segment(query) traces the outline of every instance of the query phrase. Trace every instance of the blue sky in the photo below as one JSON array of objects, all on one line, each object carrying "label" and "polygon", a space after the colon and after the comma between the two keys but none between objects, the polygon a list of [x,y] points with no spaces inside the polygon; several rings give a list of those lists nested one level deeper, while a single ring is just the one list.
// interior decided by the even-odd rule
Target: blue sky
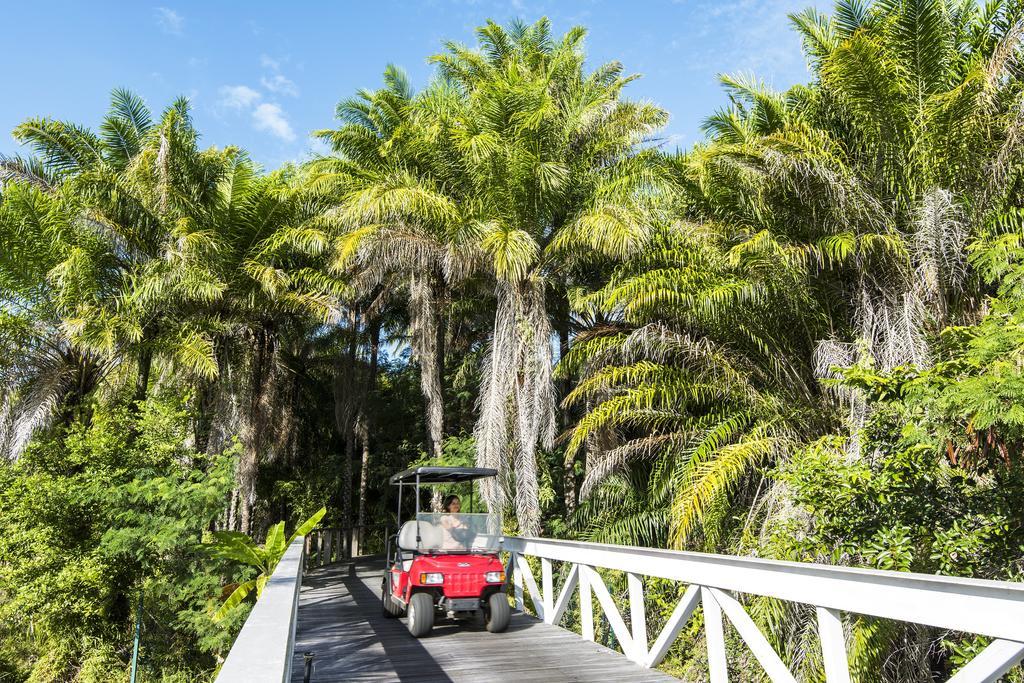
[{"label": "blue sky", "polygon": [[432,74],[426,60],[446,40],[474,43],[473,29],[489,17],[502,23],[517,17],[530,21],[548,15],[559,34],[576,23],[588,27],[587,50],[593,65],[618,58],[630,72],[643,74],[627,91],[632,98],[653,100],[673,115],[666,134],[670,145],[687,147],[700,139],[700,121],[725,101],[715,77],[719,72],[753,72],[779,89],[808,78],[796,35],[788,28],[787,14],[815,3],[810,0],[643,1],[579,0],[575,2],[452,0],[349,2],[218,1],[84,2],[59,1],[9,2],[3,9],[8,66],[0,77],[0,154],[19,151],[8,131],[28,116],[50,116],[96,126],[106,108],[111,88],[126,87],[142,95],[154,110],[160,110],[179,93],[190,97],[204,144],[243,146],[265,167],[304,158],[316,149],[309,132],[333,125],[334,104],[360,87],[377,88],[384,65],[391,62],[403,67],[420,87]]}]

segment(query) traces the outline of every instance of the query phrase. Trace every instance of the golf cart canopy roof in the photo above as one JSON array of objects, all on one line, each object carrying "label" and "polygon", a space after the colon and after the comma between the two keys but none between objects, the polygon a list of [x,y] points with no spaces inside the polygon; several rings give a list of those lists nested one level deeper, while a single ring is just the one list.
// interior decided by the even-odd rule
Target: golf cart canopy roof
[{"label": "golf cart canopy roof", "polygon": [[497,470],[489,468],[463,467],[450,467],[418,466],[394,475],[390,478],[390,483],[395,485],[414,484],[418,477],[421,484],[456,482],[464,482],[497,475]]}]

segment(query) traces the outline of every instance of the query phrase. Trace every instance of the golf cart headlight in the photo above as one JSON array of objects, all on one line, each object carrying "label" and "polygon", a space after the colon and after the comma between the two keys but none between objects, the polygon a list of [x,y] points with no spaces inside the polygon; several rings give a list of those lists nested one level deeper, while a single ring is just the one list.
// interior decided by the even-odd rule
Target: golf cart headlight
[{"label": "golf cart headlight", "polygon": [[485,573],[484,579],[488,583],[501,583],[505,581],[505,575],[504,571],[492,571]]},{"label": "golf cart headlight", "polygon": [[424,585],[430,585],[443,584],[443,573],[420,573],[420,583]]}]

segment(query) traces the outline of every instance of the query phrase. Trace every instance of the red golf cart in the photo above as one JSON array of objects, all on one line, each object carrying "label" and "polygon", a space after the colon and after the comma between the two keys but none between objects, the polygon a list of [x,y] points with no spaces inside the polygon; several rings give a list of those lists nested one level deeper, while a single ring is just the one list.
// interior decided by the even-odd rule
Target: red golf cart
[{"label": "red golf cart", "polygon": [[[497,475],[496,470],[483,468],[419,466],[394,475],[389,481],[398,487],[398,532],[388,538],[382,590],[383,613],[395,618],[405,613],[410,633],[417,638],[430,633],[437,616],[482,623],[490,632],[502,632],[508,627],[510,608],[505,589],[505,572],[499,557],[501,534],[500,514],[487,513],[420,512],[420,486],[455,485]],[[402,490],[414,487],[414,517],[402,523]],[[469,509],[472,509],[472,486]]]}]

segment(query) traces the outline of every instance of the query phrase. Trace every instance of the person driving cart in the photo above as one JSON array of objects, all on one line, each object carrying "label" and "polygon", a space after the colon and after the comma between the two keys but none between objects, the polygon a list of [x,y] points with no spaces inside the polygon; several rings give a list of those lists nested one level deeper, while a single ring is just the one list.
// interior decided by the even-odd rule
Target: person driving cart
[{"label": "person driving cart", "polygon": [[438,522],[443,531],[442,550],[466,550],[474,534],[459,516],[461,508],[461,501],[457,495],[452,494],[445,497],[443,504],[444,513]]}]

